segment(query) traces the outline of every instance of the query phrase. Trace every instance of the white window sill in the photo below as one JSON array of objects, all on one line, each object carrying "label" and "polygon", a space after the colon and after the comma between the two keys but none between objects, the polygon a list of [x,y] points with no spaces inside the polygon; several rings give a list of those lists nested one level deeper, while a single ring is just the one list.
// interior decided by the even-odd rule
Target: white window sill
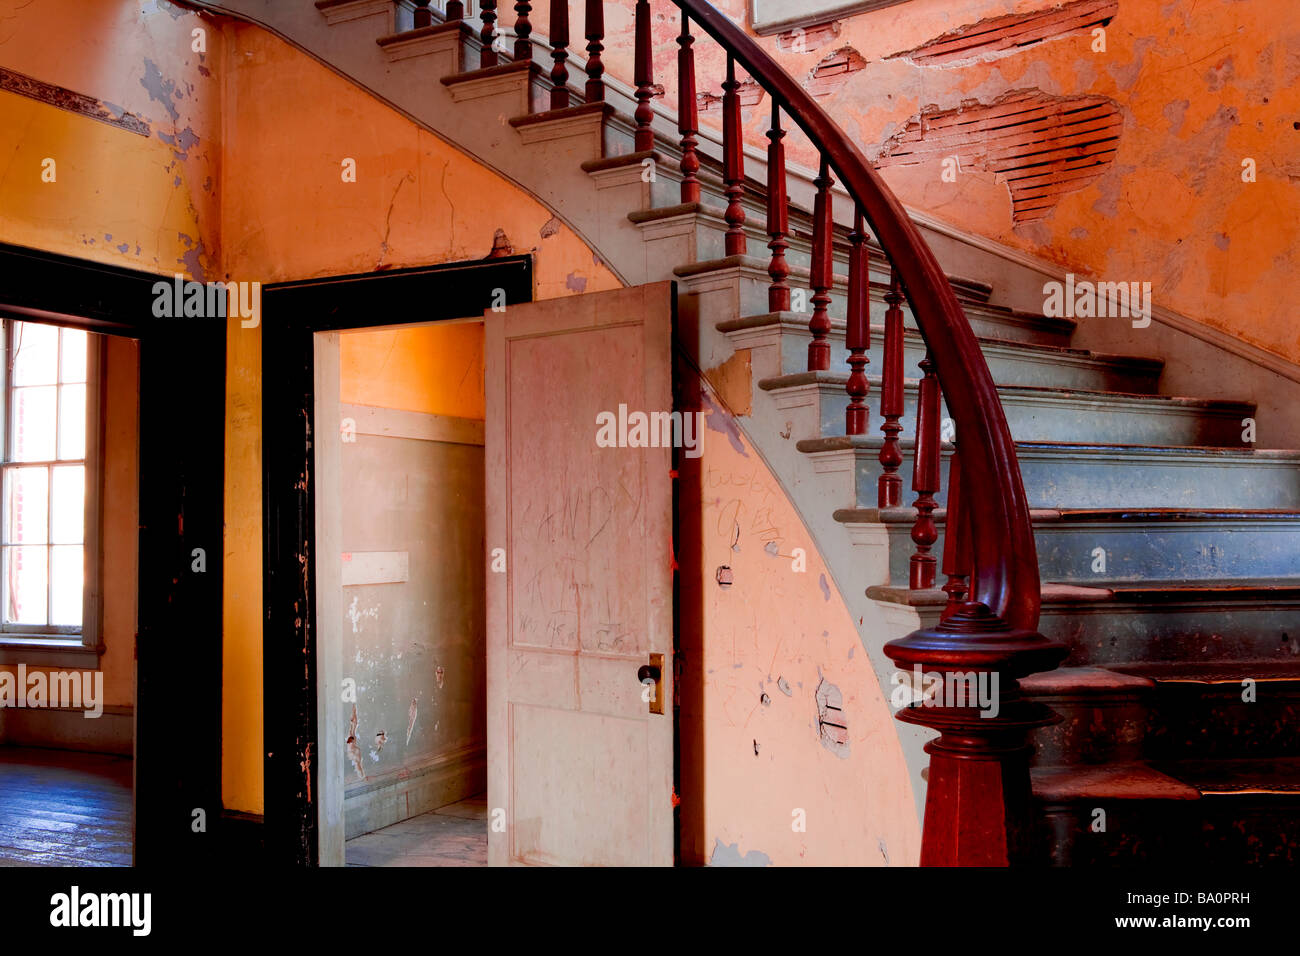
[{"label": "white window sill", "polygon": [[15,665],[20,663],[37,667],[66,667],[78,669],[94,669],[99,667],[99,658],[105,649],[103,645],[89,646],[81,644],[78,638],[67,638],[44,635],[0,634],[0,664]]}]

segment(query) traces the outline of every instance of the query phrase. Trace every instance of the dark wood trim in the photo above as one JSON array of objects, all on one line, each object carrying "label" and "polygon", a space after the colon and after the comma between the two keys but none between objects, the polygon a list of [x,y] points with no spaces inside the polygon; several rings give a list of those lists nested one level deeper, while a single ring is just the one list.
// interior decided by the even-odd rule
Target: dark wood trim
[{"label": "dark wood trim", "polygon": [[263,288],[263,406],[265,807],[264,841],[268,861],[285,864],[316,865],[318,838],[314,795],[317,789],[316,708],[314,466],[311,440],[314,427],[314,332],[379,327],[477,316],[493,306],[494,290],[502,290],[505,305],[533,301],[532,257],[518,256],[271,285]]},{"label": "dark wood trim", "polygon": [[[224,479],[225,319],[157,319],[153,316],[154,284],[168,277],[0,243],[0,315],[137,338],[140,342],[140,514],[135,763],[135,859],[138,866],[192,865],[216,857],[215,823],[221,806],[222,579]],[[192,572],[192,548],[205,549],[206,571]],[[194,832],[193,812],[205,810],[208,832]]]}]

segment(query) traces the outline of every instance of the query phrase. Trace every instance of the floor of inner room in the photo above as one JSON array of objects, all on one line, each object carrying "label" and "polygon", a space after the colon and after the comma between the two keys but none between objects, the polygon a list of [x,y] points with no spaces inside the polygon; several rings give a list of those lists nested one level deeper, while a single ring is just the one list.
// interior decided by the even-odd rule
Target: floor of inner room
[{"label": "floor of inner room", "polygon": [[132,760],[128,757],[57,750],[0,746],[0,866],[130,866],[132,861]]},{"label": "floor of inner room", "polygon": [[461,801],[408,819],[347,841],[345,847],[346,866],[461,866],[487,866],[487,805],[485,792]]}]

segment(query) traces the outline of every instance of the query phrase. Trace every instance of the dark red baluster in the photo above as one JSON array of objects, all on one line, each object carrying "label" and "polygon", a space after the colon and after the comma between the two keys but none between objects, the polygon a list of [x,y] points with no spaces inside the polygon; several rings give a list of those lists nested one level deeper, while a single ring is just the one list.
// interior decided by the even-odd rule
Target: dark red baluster
[{"label": "dark red baluster", "polygon": [[884,297],[887,304],[883,348],[881,399],[882,431],[885,437],[879,455],[882,471],[878,481],[878,507],[883,508],[899,507],[901,500],[902,480],[898,472],[903,460],[898,437],[902,430],[900,420],[904,409],[903,364],[904,341],[901,285],[896,272],[891,268],[890,288]]},{"label": "dark red baluster", "polygon": [[693,47],[694,39],[691,34],[688,16],[683,9],[681,32],[677,41],[680,47],[678,56],[679,76],[679,126],[682,154],[680,165],[682,174],[681,199],[682,203],[694,203],[700,200],[701,189],[698,174],[700,166],[697,150],[698,125],[694,57]]},{"label": "dark red baluster", "polygon": [[771,240],[768,245],[772,253],[768,271],[772,281],[768,293],[769,312],[788,311],[791,307],[791,292],[787,281],[791,270],[786,259],[788,224],[788,206],[785,163],[784,131],[781,127],[780,107],[774,100],[772,108],[772,120],[768,135],[769,140],[768,155],[767,210],[768,230]]},{"label": "dark red baluster", "polygon": [[969,543],[969,525],[964,516],[963,484],[961,474],[959,454],[954,451],[950,463],[942,568],[947,580],[942,590],[948,595],[948,602],[941,616],[945,620],[962,604],[969,590],[969,579],[971,571],[971,557]]},{"label": "dark red baluster", "polygon": [[918,513],[910,535],[916,547],[910,559],[909,572],[910,588],[914,590],[934,588],[936,576],[936,559],[930,552],[938,536],[933,513],[936,507],[935,495],[939,489],[940,437],[940,388],[929,351],[919,364],[923,374],[919,386],[916,440],[913,479],[913,489],[918,496],[914,504]]},{"label": "dark red baluster", "polygon": [[819,174],[815,182],[817,189],[814,202],[811,277],[813,313],[808,326],[813,337],[808,346],[808,371],[826,370],[830,369],[830,347],[827,337],[831,327],[828,309],[831,300],[830,291],[833,284],[832,243],[833,210],[831,192],[834,180],[831,176],[827,159],[823,155]]},{"label": "dark red baluster", "polygon": [[651,22],[651,14],[648,0],[638,0],[635,7],[635,50],[634,71],[635,95],[637,103],[634,113],[636,128],[634,136],[634,150],[640,152],[653,150],[654,144],[652,129],[653,110],[650,103],[653,93],[653,72]]},{"label": "dark red baluster", "polygon": [[415,0],[416,7],[414,11],[413,24],[415,29],[432,26],[432,12],[429,8],[430,0]]},{"label": "dark red baluster", "polygon": [[849,402],[846,412],[846,435],[860,435],[866,433],[869,415],[866,399],[869,393],[869,384],[865,369],[868,362],[866,351],[870,346],[869,279],[869,254],[867,249],[863,210],[859,206],[855,212],[854,228],[850,235],[850,247],[848,291],[849,298],[846,325],[846,345],[849,351],[850,375],[846,386]]},{"label": "dark red baluster", "polygon": [[550,102],[551,109],[561,109],[570,106],[570,96],[568,88],[568,70],[565,62],[568,56],[569,34],[568,0],[551,0],[550,13],[550,39],[553,50],[554,65],[550,73],[552,86]]},{"label": "dark red baluster", "polygon": [[725,236],[725,254],[729,256],[744,255],[747,250],[746,236],[743,227],[746,217],[740,201],[744,191],[744,159],[738,84],[736,80],[734,59],[728,55],[726,80],[723,84],[723,143],[725,192],[728,202],[724,216],[728,227]]},{"label": "dark red baluster", "polygon": [[586,0],[585,34],[588,56],[585,70],[587,77],[584,96],[587,103],[604,102],[604,83],[603,79],[604,67],[601,57],[604,37],[603,0]]},{"label": "dark red baluster", "polygon": [[445,11],[445,22],[452,22],[462,20],[464,16],[464,5],[463,0],[447,0]]},{"label": "dark red baluster", "polygon": [[514,45],[513,57],[516,63],[530,61],[532,56],[531,39],[532,26],[529,17],[531,10],[531,2],[527,0],[521,0],[513,5],[517,15],[515,30],[516,37]]},{"label": "dark red baluster", "polygon": [[481,0],[480,11],[482,21],[480,61],[480,67],[486,68],[498,65],[498,56],[493,44],[495,39],[494,27],[496,19],[497,0]]}]

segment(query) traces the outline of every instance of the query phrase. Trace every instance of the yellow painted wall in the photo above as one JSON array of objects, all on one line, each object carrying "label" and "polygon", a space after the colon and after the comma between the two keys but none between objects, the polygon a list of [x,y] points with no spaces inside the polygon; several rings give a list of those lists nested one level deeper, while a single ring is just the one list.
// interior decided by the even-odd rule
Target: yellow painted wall
[{"label": "yellow painted wall", "polygon": [[484,376],[484,325],[480,322],[449,322],[435,325],[346,333],[340,336],[340,394],[341,402],[481,420],[485,419]]},{"label": "yellow painted wall", "polygon": [[[504,230],[516,253],[533,252],[536,297],[569,295],[568,276],[585,277],[588,292],[619,287],[619,281],[567,227],[541,235],[553,212],[479,164],[377,102],[324,67],[258,28],[232,23],[226,31],[222,226],[223,274],[231,279],[273,282],[480,258],[490,252],[496,229]],[[232,320],[228,336],[225,653],[223,792],[226,806],[258,813],[262,807],[261,565],[260,328],[245,329]],[[436,373],[441,366],[436,352],[422,352],[430,332],[390,333],[391,343],[405,354],[391,360],[404,376]],[[396,377],[368,402],[407,407],[422,401]],[[343,158],[356,160],[357,182],[344,182],[341,173]]]}]

